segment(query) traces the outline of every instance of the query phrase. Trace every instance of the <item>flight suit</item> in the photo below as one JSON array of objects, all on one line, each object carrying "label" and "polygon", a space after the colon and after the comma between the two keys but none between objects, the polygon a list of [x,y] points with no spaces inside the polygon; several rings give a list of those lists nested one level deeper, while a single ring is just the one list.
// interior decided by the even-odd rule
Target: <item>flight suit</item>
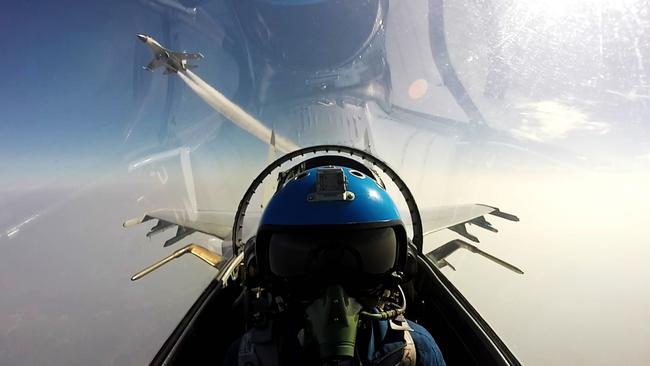
[{"label": "flight suit", "polygon": [[[350,365],[375,365],[380,366],[387,365],[444,366],[445,362],[441,352],[430,333],[423,327],[416,323],[406,320],[407,327],[412,330],[393,330],[388,320],[375,320],[370,322],[365,326],[360,327],[357,339],[357,362],[351,362]],[[290,324],[276,324],[276,333],[269,330],[251,330],[241,338],[236,341],[230,346],[223,364],[227,366],[262,366],[318,364],[318,360],[309,359],[313,352],[306,351],[301,346],[296,328]],[[406,355],[405,350],[409,348],[405,341],[404,332],[408,332],[415,347],[415,355],[411,354]],[[263,332],[267,332],[269,343],[265,342]],[[252,339],[257,339],[258,344],[250,345]],[[415,364],[411,362],[415,357]]]}]

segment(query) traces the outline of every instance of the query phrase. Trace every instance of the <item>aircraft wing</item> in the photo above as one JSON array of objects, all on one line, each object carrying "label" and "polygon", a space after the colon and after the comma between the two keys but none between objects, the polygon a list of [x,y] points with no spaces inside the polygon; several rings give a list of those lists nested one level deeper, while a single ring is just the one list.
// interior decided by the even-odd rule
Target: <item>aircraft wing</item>
[{"label": "aircraft wing", "polygon": [[178,52],[171,52],[173,55],[179,59],[184,60],[196,60],[204,58],[203,54],[199,53]]},{"label": "aircraft wing", "polygon": [[199,232],[217,237],[223,240],[230,237],[235,214],[234,212],[220,211],[195,211],[168,209],[161,209],[147,213],[140,217],[125,221],[123,227],[129,227],[154,219],[158,220],[157,224],[147,233],[147,238],[164,231],[177,225],[177,232],[175,236],[165,242],[164,246],[169,246],[179,241],[189,235],[195,232]]},{"label": "aircraft wing", "polygon": [[[423,229],[423,235],[427,235],[445,229],[449,229],[470,240],[477,243],[479,242],[478,238],[467,231],[466,224],[471,224],[493,232],[499,232],[485,219],[485,215],[491,215],[512,221],[520,221],[517,216],[500,211],[498,208],[481,204],[462,204],[464,205],[446,206],[442,206],[420,211]],[[457,239],[441,245],[430,251],[424,253],[439,269],[448,266],[454,270],[456,269],[448,262],[446,258],[459,249],[464,249],[482,256],[518,274],[523,274],[523,271],[517,267],[505,261],[485,252],[473,245],[465,242],[462,240]]]},{"label": "aircraft wing", "polygon": [[160,59],[153,59],[148,65],[144,67],[147,70],[153,71],[155,69],[165,64],[164,60]]},{"label": "aircraft wing", "polygon": [[478,238],[468,233],[465,224],[471,224],[496,233],[498,231],[483,217],[488,214],[512,221],[519,221],[518,217],[501,211],[498,208],[481,204],[460,204],[462,205],[443,206],[420,210],[423,228],[423,236],[445,229],[449,229],[470,240],[475,242],[479,242]]}]

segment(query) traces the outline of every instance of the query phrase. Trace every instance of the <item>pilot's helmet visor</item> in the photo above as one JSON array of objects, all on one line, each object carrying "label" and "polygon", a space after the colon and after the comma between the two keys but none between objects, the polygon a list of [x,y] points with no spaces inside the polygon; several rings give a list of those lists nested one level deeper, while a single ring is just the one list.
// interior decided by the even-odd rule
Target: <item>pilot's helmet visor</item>
[{"label": "pilot's helmet visor", "polygon": [[349,230],[282,232],[276,232],[270,237],[268,255],[270,271],[277,276],[287,278],[311,276],[320,277],[325,276],[336,278],[358,274],[363,276],[372,275],[380,275],[388,273],[395,267],[398,250],[398,245],[395,230],[391,227],[383,227],[351,231]]}]

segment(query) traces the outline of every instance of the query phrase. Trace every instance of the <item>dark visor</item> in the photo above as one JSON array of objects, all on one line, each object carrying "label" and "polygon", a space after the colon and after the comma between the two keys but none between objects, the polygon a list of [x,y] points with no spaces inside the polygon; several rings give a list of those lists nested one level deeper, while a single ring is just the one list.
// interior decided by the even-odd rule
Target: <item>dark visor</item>
[{"label": "dark visor", "polygon": [[331,275],[337,277],[342,274],[351,275],[374,275],[385,274],[394,267],[397,255],[397,244],[394,229],[390,227],[350,231],[278,232],[271,236],[269,246],[269,264],[271,272],[277,276],[289,278],[293,277]]}]

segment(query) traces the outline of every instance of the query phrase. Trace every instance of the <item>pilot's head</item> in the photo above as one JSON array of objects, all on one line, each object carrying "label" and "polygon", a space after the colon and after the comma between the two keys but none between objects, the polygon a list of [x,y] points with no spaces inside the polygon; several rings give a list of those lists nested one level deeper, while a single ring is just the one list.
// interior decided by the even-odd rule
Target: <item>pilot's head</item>
[{"label": "pilot's head", "polygon": [[279,189],[269,202],[262,216],[255,244],[258,275],[265,287],[270,289],[273,294],[282,297],[291,308],[304,311],[306,343],[318,346],[318,354],[321,360],[352,359],[360,316],[372,312],[381,304],[380,299],[402,279],[407,259],[407,235],[396,206],[373,171],[360,163],[354,168],[344,166],[324,165],[310,168],[304,163],[280,175]]},{"label": "pilot's head", "polygon": [[322,166],[299,172],[296,176],[286,180],[269,202],[263,214],[257,236],[256,253],[259,273],[279,292],[289,292],[296,298],[313,299],[323,289],[333,284],[341,285],[349,295],[356,297],[370,296],[377,293],[400,277],[406,262],[407,239],[405,229],[395,204],[369,168],[364,172],[346,167],[334,166]]}]

